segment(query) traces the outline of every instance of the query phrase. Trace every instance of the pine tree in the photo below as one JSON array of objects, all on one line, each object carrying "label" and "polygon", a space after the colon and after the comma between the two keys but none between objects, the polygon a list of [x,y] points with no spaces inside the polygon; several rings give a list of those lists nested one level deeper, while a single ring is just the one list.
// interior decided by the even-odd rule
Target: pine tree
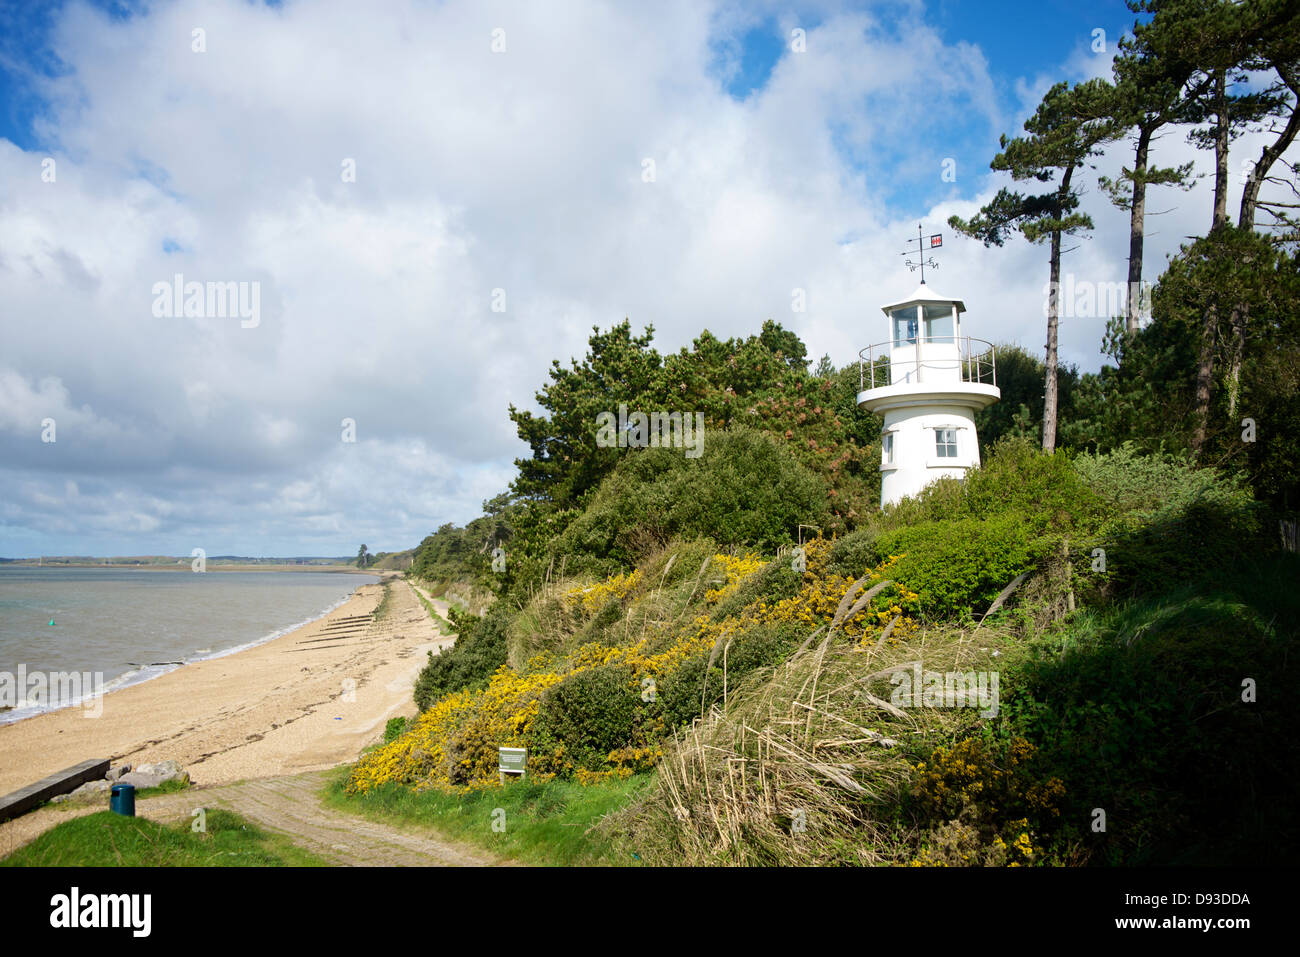
[{"label": "pine tree", "polygon": [[[1189,105],[1191,122],[1207,124],[1189,133],[1189,140],[1199,147],[1214,150],[1215,182],[1211,232],[1228,227],[1229,150],[1231,141],[1255,123],[1288,113],[1296,81],[1298,0],[1146,0],[1133,6],[1155,16],[1147,23],[1134,27],[1139,42],[1155,56],[1188,76],[1183,94]],[[1207,302],[1201,322],[1196,381],[1196,425],[1192,440],[1193,450],[1199,455],[1206,440],[1217,354],[1226,342],[1229,415],[1235,417],[1241,366],[1247,335],[1248,309],[1242,304]],[[1275,155],[1267,147],[1246,181],[1238,225],[1252,230],[1260,187],[1272,165],[1295,137],[1299,121],[1287,122],[1272,147],[1281,147]],[[1250,84],[1251,74],[1273,68],[1279,76],[1263,88]]]},{"label": "pine tree", "polygon": [[1122,134],[1124,126],[1118,121],[1114,87],[1099,78],[1073,87],[1061,82],[1048,91],[1034,115],[1023,124],[1028,136],[1011,139],[1001,136],[1001,151],[990,164],[993,170],[1010,172],[1014,180],[1051,181],[1060,174],[1058,187],[1045,193],[1028,195],[1004,188],[969,222],[953,215],[948,222],[951,227],[988,245],[1002,246],[1010,232],[1017,231],[1031,243],[1049,242],[1048,326],[1046,348],[1042,448],[1052,452],[1056,443],[1058,399],[1058,337],[1061,237],[1093,229],[1093,220],[1079,209],[1079,192],[1073,174],[1098,152],[1099,145]]},{"label": "pine tree", "polygon": [[[1175,167],[1150,166],[1150,149],[1159,131],[1168,124],[1190,121],[1195,115],[1192,105],[1183,95],[1192,69],[1183,61],[1168,62],[1160,58],[1142,38],[1141,27],[1137,26],[1134,35],[1122,38],[1119,44],[1120,52],[1112,64],[1115,87],[1116,120],[1124,124],[1131,133],[1134,147],[1133,169],[1123,168],[1118,182],[1102,176],[1099,182],[1116,206],[1130,212],[1130,232],[1125,330],[1130,336],[1139,329],[1140,293],[1142,279],[1147,191],[1148,186],[1169,185],[1189,188],[1194,181],[1192,162]],[[1131,0],[1130,7],[1137,11],[1141,5]]]}]

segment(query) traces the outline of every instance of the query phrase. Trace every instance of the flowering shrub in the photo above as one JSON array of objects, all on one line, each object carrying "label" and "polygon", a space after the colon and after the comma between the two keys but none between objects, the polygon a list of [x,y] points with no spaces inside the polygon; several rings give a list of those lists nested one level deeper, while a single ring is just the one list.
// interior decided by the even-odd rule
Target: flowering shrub
[{"label": "flowering shrub", "polygon": [[725,576],[725,580],[721,587],[708,590],[705,594],[705,599],[708,604],[715,605],[724,598],[738,590],[743,580],[764,568],[767,563],[753,553],[740,557],[719,554],[714,556],[713,563],[721,568]]},{"label": "flowering shrub", "polygon": [[431,786],[463,785],[489,777],[496,778],[498,746],[520,746],[537,713],[541,694],[563,676],[551,673],[520,675],[503,665],[491,678],[485,690],[467,689],[447,695],[417,717],[403,736],[363,756],[353,768],[347,787],[350,792],[364,792],[386,782],[404,783],[419,789]]},{"label": "flowering shrub", "polygon": [[[830,623],[853,579],[826,572],[830,543],[818,540],[805,545],[806,570],[796,595],[770,604],[761,597],[738,608],[738,590],[770,564],[753,554],[712,556],[711,567],[722,575],[721,584],[703,594],[703,607],[714,611],[642,627],[635,641],[614,645],[592,640],[567,653],[547,652],[531,657],[521,672],[501,665],[481,688],[464,688],[432,702],[401,736],[361,757],[346,785],[351,792],[363,792],[390,781],[422,788],[492,787],[498,784],[498,747],[527,747],[529,774],[570,776],[584,782],[624,776],[651,767],[660,755],[658,741],[722,690],[721,659],[710,672],[710,656],[725,646],[727,673],[732,683],[754,668],[773,663],[790,650],[788,635]],[[844,635],[861,640],[874,639],[895,616],[902,616],[892,635],[899,638],[915,627],[910,615],[917,602],[916,594],[896,582],[842,624]],[[588,618],[635,593],[642,580],[641,571],[635,570],[565,594],[565,601]],[[869,584],[890,577],[892,559],[869,571]],[[660,700],[660,682],[669,696]]]},{"label": "flowering shrub", "polygon": [[[797,622],[811,629],[832,623],[841,600],[856,579],[825,572],[831,545],[823,540],[816,540],[805,546],[807,569],[803,586],[797,594],[770,606],[761,600],[754,609],[755,618],[767,622]],[[879,634],[897,615],[901,618],[891,635],[894,641],[916,630],[916,622],[910,616],[919,608],[919,596],[900,583],[895,582],[880,593],[865,607],[840,624],[845,634],[864,641]],[[892,556],[868,572],[868,580],[863,591],[892,576],[891,570],[900,556]]]},{"label": "flowering shrub", "polygon": [[641,579],[639,568],[629,573],[612,575],[605,580],[585,588],[573,589],[565,593],[565,599],[571,604],[581,609],[586,616],[593,616],[612,599],[622,599],[637,586]]},{"label": "flowering shrub", "polygon": [[1031,773],[1036,748],[1024,738],[1014,736],[1001,754],[977,738],[967,738],[949,747],[936,748],[927,762],[918,763],[911,794],[918,815],[933,822],[928,845],[911,863],[921,865],[972,864],[1019,866],[1041,862],[1045,850],[1034,842],[1057,825],[1066,788],[1060,779]]}]

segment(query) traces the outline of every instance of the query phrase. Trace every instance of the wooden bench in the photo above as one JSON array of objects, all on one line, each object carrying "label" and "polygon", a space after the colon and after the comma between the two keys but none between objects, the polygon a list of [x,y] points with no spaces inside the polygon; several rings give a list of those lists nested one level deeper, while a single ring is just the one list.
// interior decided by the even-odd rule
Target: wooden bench
[{"label": "wooden bench", "polygon": [[52,775],[0,798],[0,822],[16,817],[57,795],[71,792],[86,782],[104,778],[109,769],[111,759],[90,759]]}]

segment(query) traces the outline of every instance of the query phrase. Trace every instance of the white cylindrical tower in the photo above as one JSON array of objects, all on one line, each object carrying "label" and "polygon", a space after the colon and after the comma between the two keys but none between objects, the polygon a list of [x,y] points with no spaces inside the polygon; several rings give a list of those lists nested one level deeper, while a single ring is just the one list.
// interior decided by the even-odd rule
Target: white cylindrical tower
[{"label": "white cylindrical tower", "polygon": [[974,413],[1000,399],[992,344],[963,335],[961,315],[966,310],[963,301],[935,294],[923,282],[907,299],[882,307],[889,321],[891,339],[861,350],[861,390],[856,398],[860,407],[883,414],[881,502],[885,506],[917,493],[940,476],[963,477],[968,469],[979,466],[980,460]]}]

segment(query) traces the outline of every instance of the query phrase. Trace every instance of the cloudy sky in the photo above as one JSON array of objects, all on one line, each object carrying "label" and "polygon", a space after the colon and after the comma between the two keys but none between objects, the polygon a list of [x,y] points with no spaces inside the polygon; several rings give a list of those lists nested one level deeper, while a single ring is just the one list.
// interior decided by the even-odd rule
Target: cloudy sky
[{"label": "cloudy sky", "polygon": [[[931,287],[966,300],[969,334],[1042,350],[1047,250],[1018,241],[996,250],[948,234],[948,215],[969,215],[1004,182],[987,170],[1001,133],[1015,134],[1051,83],[1108,74],[1116,40],[1133,18],[1120,0],[1060,0],[781,4],[521,2],[25,2],[0,0],[0,557],[75,554],[335,555],[409,547],[444,521],[464,522],[506,485],[524,448],[506,415],[509,402],[530,407],[552,359],[583,355],[592,325],[653,324],[660,350],[677,350],[706,327],[721,337],[751,334],[773,317],[841,366],[887,334],[879,306],[916,286],[899,253],[919,222],[946,237]],[[1071,244],[1064,266],[1082,282],[1124,279],[1128,217],[1104,201],[1090,172],[1086,203],[1099,229]],[[1205,232],[1210,212],[1209,178],[1191,192],[1156,191],[1145,263],[1150,278],[1187,236]],[[181,282],[240,284],[258,310],[169,314],[172,296],[156,290]],[[1062,358],[1088,371],[1099,367],[1102,318],[1063,319]],[[1174,132],[1158,143],[1156,161],[1212,167]],[[1260,143],[1246,136],[1234,146],[1234,170]],[[1113,172],[1130,154],[1121,142],[1101,163]]]}]

